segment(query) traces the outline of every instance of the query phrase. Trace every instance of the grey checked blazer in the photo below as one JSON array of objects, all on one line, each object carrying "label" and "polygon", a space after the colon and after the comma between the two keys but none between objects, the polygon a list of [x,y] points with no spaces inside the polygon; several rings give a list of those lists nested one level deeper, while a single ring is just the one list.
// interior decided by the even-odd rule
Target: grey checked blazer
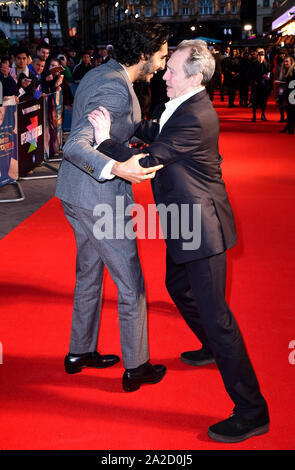
[{"label": "grey checked blazer", "polygon": [[141,112],[139,103],[129,79],[123,67],[112,58],[106,63],[91,70],[82,79],[75,95],[71,133],[63,149],[63,159],[59,171],[56,188],[56,196],[64,201],[91,211],[97,203],[104,203],[115,204],[115,195],[129,195],[129,203],[133,201],[133,196],[131,184],[117,177],[110,180],[100,180],[100,173],[110,158],[92,148],[95,143],[93,128],[87,118],[90,112],[96,109],[101,105],[108,109],[112,118],[111,137],[118,142],[123,142],[127,145],[130,138],[134,133],[141,119]]}]

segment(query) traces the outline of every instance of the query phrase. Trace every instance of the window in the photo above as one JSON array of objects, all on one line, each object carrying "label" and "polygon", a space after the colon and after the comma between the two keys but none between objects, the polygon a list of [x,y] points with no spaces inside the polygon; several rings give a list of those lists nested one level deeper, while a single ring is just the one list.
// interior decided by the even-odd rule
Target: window
[{"label": "window", "polygon": [[173,14],[173,2],[170,0],[160,0],[158,3],[158,16],[172,16]]},{"label": "window", "polygon": [[190,8],[184,7],[183,10],[183,14],[184,16],[189,15],[190,15]]},{"label": "window", "polygon": [[149,7],[145,7],[145,17],[151,17],[152,15],[152,9]]},{"label": "window", "polygon": [[212,0],[200,0],[199,3],[199,14],[202,15],[212,15],[214,12],[214,1]]},{"label": "window", "polygon": [[270,4],[269,0],[263,0],[263,7],[265,8],[269,8],[270,5],[269,2]]}]

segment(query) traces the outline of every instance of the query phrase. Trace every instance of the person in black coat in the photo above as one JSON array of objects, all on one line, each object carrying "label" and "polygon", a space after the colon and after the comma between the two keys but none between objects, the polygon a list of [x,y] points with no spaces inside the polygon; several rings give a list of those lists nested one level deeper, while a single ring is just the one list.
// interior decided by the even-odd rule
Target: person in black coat
[{"label": "person in black coat", "polygon": [[266,122],[265,110],[267,105],[267,101],[270,94],[271,89],[270,70],[270,64],[266,61],[264,49],[258,49],[258,59],[253,63],[252,70],[252,75],[251,79],[252,85],[252,109],[253,113],[252,122],[256,122],[256,113],[258,108],[261,108],[261,120]]},{"label": "person in black coat", "polygon": [[250,82],[250,72],[251,66],[248,52],[245,51],[242,55],[240,61],[240,80],[239,84],[240,92],[240,106],[243,107],[247,107],[248,105],[249,94]]},{"label": "person in black coat", "polygon": [[281,132],[285,133],[286,131],[290,134],[294,134],[295,114],[295,61],[290,68],[286,77],[286,83],[287,105],[287,122],[285,128]]},{"label": "person in black coat", "polygon": [[10,66],[9,61],[6,57],[1,59],[0,68],[0,80],[2,84],[2,97],[5,103],[15,104],[15,99],[18,95],[18,88],[16,83],[12,76],[9,74],[10,70]]},{"label": "person in black coat", "polygon": [[235,100],[237,90],[238,90],[240,74],[240,63],[237,50],[233,49],[230,56],[225,58],[223,62],[224,78],[224,84],[227,90],[228,94],[228,105],[230,109],[236,106],[234,102]]},{"label": "person in black coat", "polygon": [[[148,157],[142,154],[139,167],[163,164],[164,168],[157,172],[151,184],[163,227],[167,227],[165,241],[167,246],[166,263],[166,285],[169,293],[187,324],[202,343],[201,350],[183,352],[180,357],[183,362],[195,366],[216,362],[228,393],[235,404],[234,413],[231,417],[209,427],[208,434],[214,440],[231,443],[238,442],[268,431],[269,421],[267,404],[261,393],[257,379],[247,353],[239,328],[225,299],[226,271],[226,251],[235,245],[237,238],[234,217],[222,177],[221,165],[222,161],[218,148],[219,130],[218,118],[205,89],[214,72],[215,64],[212,55],[203,41],[182,41],[170,59],[164,77],[169,99],[158,123],[144,121],[135,134],[150,144],[147,149]],[[110,177],[117,173],[118,167],[125,165],[133,150],[109,138],[109,118],[105,109],[91,112],[89,119],[94,127],[98,151],[116,159],[110,172]],[[174,207],[170,215],[166,209]]]},{"label": "person in black coat", "polygon": [[27,75],[23,72],[20,73],[18,77],[18,81],[17,85],[19,94],[19,102],[23,102],[25,101],[32,100],[34,97],[35,92],[37,84],[37,79],[35,75],[30,71]]},{"label": "person in black coat", "polygon": [[74,83],[78,84],[82,79],[87,72],[93,68],[92,64],[91,63],[91,57],[89,52],[85,50],[82,54],[81,61],[79,64],[77,64],[73,70],[72,75],[72,79]]},{"label": "person in black coat", "polygon": [[21,102],[33,99],[36,87],[36,78],[34,74],[29,70],[28,65],[28,60],[29,54],[26,48],[18,47],[15,52],[15,66],[10,69],[10,74],[14,79],[17,85],[18,91],[18,100]]}]

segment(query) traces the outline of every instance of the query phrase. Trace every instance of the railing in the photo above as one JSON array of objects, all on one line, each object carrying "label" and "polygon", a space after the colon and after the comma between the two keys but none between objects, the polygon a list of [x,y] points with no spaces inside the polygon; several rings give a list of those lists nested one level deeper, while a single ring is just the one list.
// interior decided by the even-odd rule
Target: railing
[{"label": "railing", "polygon": [[[62,127],[63,113],[62,92],[55,92],[37,100],[32,100],[23,102],[13,106],[0,106],[0,187],[9,184],[17,184],[19,191],[22,193],[20,186],[17,183],[18,180],[25,179],[47,178],[57,176],[57,170],[48,164],[51,161],[55,161],[60,158],[60,152],[62,148],[63,126]],[[27,174],[40,165],[45,165],[52,169],[55,174],[48,176],[39,176],[28,177]],[[0,202],[6,202],[23,200],[23,193],[20,198],[7,201],[0,200]]]}]

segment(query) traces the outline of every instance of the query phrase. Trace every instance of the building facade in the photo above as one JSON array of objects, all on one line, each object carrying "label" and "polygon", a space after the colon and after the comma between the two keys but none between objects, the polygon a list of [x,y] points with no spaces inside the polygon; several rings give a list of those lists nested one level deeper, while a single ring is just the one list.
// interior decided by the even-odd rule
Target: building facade
[{"label": "building facade", "polygon": [[[28,19],[30,14],[28,10],[28,0],[13,1],[11,0],[2,0],[0,3],[0,36],[8,38],[12,42],[16,42],[28,38]],[[39,11],[39,17],[36,17],[34,23],[34,34],[35,38],[46,37],[49,32],[51,36],[57,39],[61,38],[61,31],[58,18],[57,2],[48,0],[48,2],[42,1],[38,1]]]},{"label": "building facade", "polygon": [[277,3],[273,14],[272,31],[275,36],[276,40],[276,44],[281,47],[288,46],[295,46],[295,4],[294,0],[285,0]]},{"label": "building facade", "polygon": [[275,0],[257,0],[257,19],[256,24],[257,34],[262,34],[268,32],[271,28],[272,19],[273,15],[273,10],[275,6]]},{"label": "building facade", "polygon": [[202,37],[210,38],[227,43],[240,39],[242,28],[240,14],[241,0],[141,0],[97,1],[80,1],[80,10],[83,14],[80,25],[80,32],[82,39],[84,36],[86,43],[103,44],[115,41],[119,36],[122,29],[131,22],[141,17],[169,25],[173,35],[170,44],[175,45],[183,39]]},{"label": "building facade", "polygon": [[80,20],[79,9],[79,1],[77,0],[68,0],[67,6],[68,16],[69,33],[71,37],[76,35],[77,34]]}]

